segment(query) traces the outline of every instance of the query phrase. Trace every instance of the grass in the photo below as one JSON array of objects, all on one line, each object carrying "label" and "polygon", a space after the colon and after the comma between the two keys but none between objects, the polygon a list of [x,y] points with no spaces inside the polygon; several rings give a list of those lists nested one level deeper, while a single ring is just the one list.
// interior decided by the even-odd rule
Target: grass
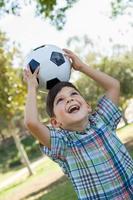
[{"label": "grass", "polygon": [[122,137],[123,139],[125,135],[129,135],[129,137],[127,137],[124,143],[128,151],[132,158],[133,158],[133,123],[131,124],[130,124],[117,130],[118,137],[121,139]]},{"label": "grass", "polygon": [[[69,181],[65,178],[63,177],[56,182],[45,188],[40,188],[42,189],[37,191],[33,193],[23,199],[24,200],[69,200],[69,199],[76,200],[77,198],[72,186]],[[38,167],[37,167],[35,171],[35,175],[25,180],[23,179],[18,182],[15,183],[9,187],[2,191],[1,190],[1,195],[0,200],[2,200],[6,197],[9,197],[8,199],[10,199],[10,196],[12,193],[12,192],[17,193],[17,191],[22,190],[24,190],[24,188],[32,187],[32,183],[40,178],[41,179],[43,175],[45,181],[45,177],[50,176],[52,171],[56,173],[59,169],[59,167],[49,159],[47,161],[42,164]],[[121,137],[125,134],[129,134],[132,135],[133,131],[133,124],[131,124],[127,126],[117,130],[117,133],[119,137]],[[129,141],[124,145],[126,145],[128,150],[132,157],[133,157],[133,148],[132,141]]]},{"label": "grass", "polygon": [[73,200],[77,200],[77,196],[73,189],[72,185],[64,175],[63,177],[58,180],[55,182],[49,185],[48,187],[42,188],[36,192],[34,192],[22,199],[25,200],[34,200],[32,199],[41,200],[71,200],[69,199]]},{"label": "grass", "polygon": [[[37,198],[40,200],[77,200],[77,196],[73,189],[72,185],[71,184],[67,179],[63,178],[62,179],[58,181],[49,187],[44,189],[41,197]],[[62,192],[59,192],[60,191]]]},{"label": "grass", "polygon": [[51,175],[51,171],[55,173],[59,170],[60,170],[59,166],[52,161],[48,158],[46,156],[46,159],[44,159],[44,162],[34,170],[34,175],[29,177],[22,177],[21,180],[16,181],[16,182],[11,185],[10,185],[1,191],[0,192],[1,196],[0,194],[0,200],[2,200],[6,198],[8,198],[8,196],[12,195],[12,191],[14,193],[18,191],[24,190],[33,185],[31,184],[37,179],[41,179],[43,177],[45,181],[45,177],[49,177]]},{"label": "grass", "polygon": [[117,132],[117,133],[121,135],[124,134],[132,134],[133,136],[132,132],[133,134],[133,123],[132,123],[128,125],[118,129]]}]

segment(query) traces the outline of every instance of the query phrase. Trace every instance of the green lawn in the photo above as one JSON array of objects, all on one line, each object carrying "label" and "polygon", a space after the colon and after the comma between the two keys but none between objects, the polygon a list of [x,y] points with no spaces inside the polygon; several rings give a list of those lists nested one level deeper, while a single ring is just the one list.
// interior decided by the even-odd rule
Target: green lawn
[{"label": "green lawn", "polygon": [[30,194],[30,195],[24,198],[23,200],[32,200],[30,199],[39,200],[77,200],[77,196],[73,189],[72,185],[71,184],[65,176],[63,177],[49,186],[38,191]]},{"label": "green lawn", "polygon": [[123,138],[124,138],[125,134],[127,137],[127,138],[124,144],[125,144],[126,147],[128,151],[132,157],[133,159],[133,122],[132,124],[128,124],[130,125],[124,127],[117,130],[118,136],[118,137]]},{"label": "green lawn", "polygon": [[133,123],[132,123],[128,125],[118,129],[118,131],[117,129],[118,134],[132,134],[133,136]]},{"label": "green lawn", "polygon": [[57,182],[49,188],[45,189],[44,188],[43,195],[37,199],[42,200],[77,200],[77,196],[73,189],[73,188],[70,182],[64,178],[64,179],[61,180]]},{"label": "green lawn", "polygon": [[37,180],[43,179],[42,178],[42,176],[45,182],[45,177],[50,177],[51,175],[51,171],[55,173],[60,170],[59,166],[52,161],[48,158],[47,157],[45,158],[43,163],[37,167],[36,168],[34,171],[34,175],[29,177],[23,177],[19,180],[15,182],[11,185],[10,185],[4,189],[0,191],[0,200],[2,200],[6,198],[7,200],[9,196],[9,200],[11,195],[12,197],[12,193],[17,193],[17,192],[22,190],[22,191],[28,188],[28,187],[32,187],[32,183],[36,181]]}]

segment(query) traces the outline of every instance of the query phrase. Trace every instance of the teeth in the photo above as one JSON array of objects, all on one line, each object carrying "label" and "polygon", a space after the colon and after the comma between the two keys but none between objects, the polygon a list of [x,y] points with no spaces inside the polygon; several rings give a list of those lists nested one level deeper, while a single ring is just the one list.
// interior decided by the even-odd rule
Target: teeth
[{"label": "teeth", "polygon": [[77,105],[72,105],[74,106],[70,106],[68,110],[69,113],[71,113],[77,110],[79,110],[79,106]]}]

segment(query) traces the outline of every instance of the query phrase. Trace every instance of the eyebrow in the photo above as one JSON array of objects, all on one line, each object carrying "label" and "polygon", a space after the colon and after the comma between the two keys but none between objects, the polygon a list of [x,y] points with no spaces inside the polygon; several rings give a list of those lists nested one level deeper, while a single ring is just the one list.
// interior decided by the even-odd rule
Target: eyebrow
[{"label": "eyebrow", "polygon": [[58,99],[63,97],[63,95],[58,95],[60,96],[56,96],[54,101],[55,103]]},{"label": "eyebrow", "polygon": [[[65,96],[61,94],[58,96],[58,93],[56,97],[55,96],[55,101],[59,99],[57,98],[61,98]],[[68,92],[72,93],[70,92],[77,92],[79,95],[79,92],[73,88]]]}]

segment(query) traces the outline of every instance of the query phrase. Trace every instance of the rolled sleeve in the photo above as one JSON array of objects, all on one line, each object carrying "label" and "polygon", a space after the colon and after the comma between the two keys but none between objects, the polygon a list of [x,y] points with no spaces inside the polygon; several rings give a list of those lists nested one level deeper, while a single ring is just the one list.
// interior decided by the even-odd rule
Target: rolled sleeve
[{"label": "rolled sleeve", "polygon": [[65,140],[64,142],[64,138],[62,134],[62,133],[59,132],[54,129],[49,129],[50,131],[50,136],[51,146],[50,150],[49,148],[44,146],[40,144],[40,148],[43,154],[45,154],[51,158],[51,159],[55,161],[58,160],[65,160],[66,144]]},{"label": "rolled sleeve", "polygon": [[98,113],[102,118],[106,124],[106,125],[110,126],[114,131],[116,129],[118,124],[120,121],[122,115],[121,112],[117,106],[109,99],[105,96],[103,96],[99,101],[97,107],[97,111]]}]

